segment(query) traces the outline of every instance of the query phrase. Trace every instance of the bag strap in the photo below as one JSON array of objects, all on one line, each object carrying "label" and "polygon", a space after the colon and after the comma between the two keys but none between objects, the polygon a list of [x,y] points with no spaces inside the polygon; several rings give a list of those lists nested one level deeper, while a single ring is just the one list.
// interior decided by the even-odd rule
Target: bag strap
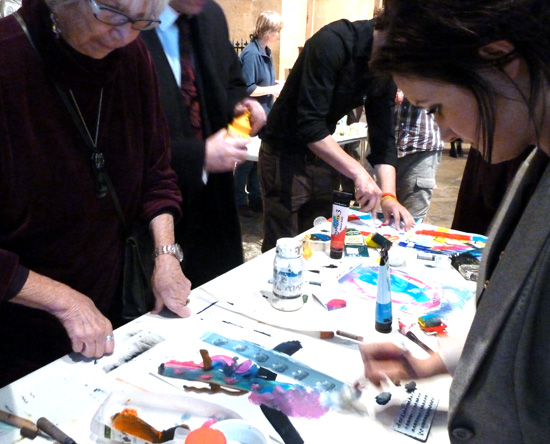
[{"label": "bag strap", "polygon": [[114,187],[105,169],[105,160],[103,154],[92,144],[85,128],[67,94],[52,77],[46,68],[46,65],[42,57],[31,36],[25,21],[21,16],[17,10],[12,15],[16,18],[43,66],[48,77],[55,87],[86,145],[91,150],[91,161],[96,187],[96,196],[99,198],[104,197],[108,191],[110,192],[115,208],[124,228],[126,233],[130,232],[124,216]]}]

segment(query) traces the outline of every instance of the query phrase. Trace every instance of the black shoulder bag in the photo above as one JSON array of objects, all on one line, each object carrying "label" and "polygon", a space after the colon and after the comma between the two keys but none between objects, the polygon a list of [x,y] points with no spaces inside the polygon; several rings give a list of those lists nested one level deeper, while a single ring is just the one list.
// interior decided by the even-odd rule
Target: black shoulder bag
[{"label": "black shoulder bag", "polygon": [[[154,247],[152,238],[145,223],[137,220],[130,228],[125,219],[116,192],[105,169],[105,160],[103,155],[92,142],[91,137],[77,113],[67,94],[51,77],[45,68],[47,74],[55,87],[79,131],[86,145],[91,151],[91,163],[94,176],[97,198],[103,198],[109,192],[126,234],[123,275],[122,302],[122,318],[126,320],[132,320],[150,311],[154,306],[154,297],[151,286],[151,278],[154,266],[153,261],[153,253]],[[12,13],[19,23],[42,64],[46,66],[39,52],[32,39],[25,22],[18,12]]]}]

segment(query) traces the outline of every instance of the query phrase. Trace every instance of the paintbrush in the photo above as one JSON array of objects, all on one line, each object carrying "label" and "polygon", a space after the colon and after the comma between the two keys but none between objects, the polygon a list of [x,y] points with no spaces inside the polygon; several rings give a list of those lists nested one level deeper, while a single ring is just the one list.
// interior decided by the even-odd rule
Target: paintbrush
[{"label": "paintbrush", "polygon": [[62,444],[76,444],[76,442],[62,431],[56,426],[46,418],[42,417],[37,420],[37,425],[38,429],[42,431],[54,439]]},{"label": "paintbrush", "polygon": [[405,326],[400,320],[399,322],[399,332],[408,338],[413,342],[420,346],[423,350],[430,354],[434,354],[436,352],[433,350],[418,338],[410,329],[410,327]]}]

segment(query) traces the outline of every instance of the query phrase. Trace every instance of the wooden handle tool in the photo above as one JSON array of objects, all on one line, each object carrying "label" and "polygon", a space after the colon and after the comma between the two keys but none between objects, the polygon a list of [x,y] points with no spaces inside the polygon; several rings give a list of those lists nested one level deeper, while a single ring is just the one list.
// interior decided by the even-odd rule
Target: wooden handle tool
[{"label": "wooden handle tool", "polygon": [[33,422],[10,413],[0,410],[0,421],[4,422],[11,425],[19,428],[23,431],[26,431],[24,436],[33,439],[38,435],[39,431],[37,425]]},{"label": "wooden handle tool", "polygon": [[38,419],[37,424],[39,430],[42,431],[61,443],[62,444],[76,444],[76,442],[62,431],[60,429],[47,419],[43,417]]}]

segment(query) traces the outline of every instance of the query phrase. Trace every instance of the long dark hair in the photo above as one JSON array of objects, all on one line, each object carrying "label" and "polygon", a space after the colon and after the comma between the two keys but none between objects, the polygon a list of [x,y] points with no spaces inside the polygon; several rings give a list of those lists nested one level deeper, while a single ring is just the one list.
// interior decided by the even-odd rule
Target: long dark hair
[{"label": "long dark hair", "polygon": [[[372,70],[406,76],[411,76],[450,83],[470,90],[477,100],[480,117],[480,127],[484,142],[483,151],[486,158],[490,161],[493,145],[493,135],[495,127],[495,95],[491,86],[479,73],[482,69],[493,68],[502,69],[512,59],[519,56],[527,62],[531,83],[528,105],[533,120],[534,106],[545,82],[550,82],[550,0],[385,0],[384,8],[376,17],[377,28],[384,32],[385,42],[370,63]],[[480,56],[480,47],[499,40],[507,40],[516,47],[513,52],[497,58],[489,58]]]}]

